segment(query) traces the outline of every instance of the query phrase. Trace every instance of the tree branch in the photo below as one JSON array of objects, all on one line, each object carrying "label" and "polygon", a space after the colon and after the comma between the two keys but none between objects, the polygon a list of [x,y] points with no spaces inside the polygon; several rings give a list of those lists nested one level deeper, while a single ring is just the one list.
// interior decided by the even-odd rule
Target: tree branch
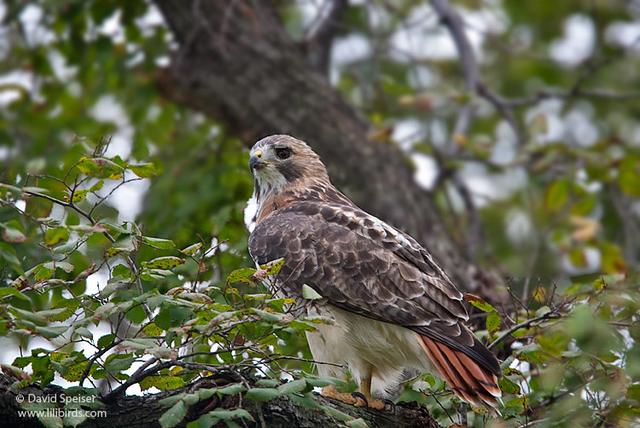
[{"label": "tree branch", "polygon": [[501,333],[488,347],[489,350],[492,350],[505,340],[512,334],[516,331],[520,329],[529,327],[540,322],[548,320],[561,318],[561,314],[554,310],[551,311],[513,326],[509,329]]},{"label": "tree branch", "polygon": [[[450,4],[447,0],[431,0],[431,4],[440,18],[443,25],[447,27],[456,47],[460,59],[461,67],[465,79],[465,87],[470,93],[478,95],[488,101],[497,110],[513,129],[519,140],[521,140],[521,131],[508,104],[504,103],[502,98],[492,93],[487,86],[483,83],[475,55],[466,33],[463,20],[457,12]],[[461,123],[470,123],[469,115],[470,103],[466,104],[461,112],[456,127],[459,128]],[[466,132],[460,134],[465,136]]]},{"label": "tree branch", "polygon": [[309,62],[311,66],[322,74],[326,76],[329,70],[331,49],[333,40],[339,28],[339,22],[349,5],[348,0],[325,0],[319,11],[316,21],[320,21],[311,25],[308,33],[305,38],[305,45]]},{"label": "tree branch", "polygon": [[[309,65],[308,59],[283,28],[274,12],[271,2],[241,2],[232,7],[226,2],[203,0],[198,1],[198,16],[194,16],[194,2],[186,0],[154,0],[180,44],[169,67],[160,74],[157,81],[162,94],[169,99],[202,112],[224,124],[226,129],[249,145],[267,135],[277,133],[290,134],[309,143],[325,162],[334,183],[364,209],[411,234],[428,247],[436,259],[462,288],[469,282],[465,260],[449,240],[438,218],[434,204],[415,181],[410,163],[400,148],[394,145],[368,139],[370,124],[345,102],[327,80]],[[492,301],[508,296],[498,293],[485,297]]]},{"label": "tree branch", "polygon": [[[214,409],[233,409],[241,407],[248,411],[255,418],[254,422],[245,421],[247,427],[266,426],[276,428],[323,426],[329,427],[344,426],[344,419],[336,419],[341,412],[343,418],[362,419],[371,428],[394,428],[399,426],[411,428],[437,428],[441,426],[428,414],[427,410],[412,403],[401,403],[396,406],[394,412],[380,411],[352,406],[314,394],[312,408],[305,407],[295,400],[285,396],[264,402],[256,402],[245,400],[241,394],[224,396],[219,399],[217,395],[190,406],[184,422],[196,420],[202,415]],[[201,388],[229,385],[230,379],[223,376],[219,378],[206,378],[179,390],[141,396],[122,396],[108,402],[103,402],[107,416],[84,420],[78,427],[133,428],[159,427],[159,418],[169,408],[159,403],[163,399],[183,392],[192,393]],[[60,395],[66,391],[56,386],[42,388],[32,385],[18,390],[12,387],[14,380],[0,373],[0,417],[4,425],[15,427],[40,427],[44,426],[35,418],[27,418],[18,414],[21,408],[16,400],[17,394],[44,396]],[[57,408],[57,403],[52,403],[50,408]]]}]

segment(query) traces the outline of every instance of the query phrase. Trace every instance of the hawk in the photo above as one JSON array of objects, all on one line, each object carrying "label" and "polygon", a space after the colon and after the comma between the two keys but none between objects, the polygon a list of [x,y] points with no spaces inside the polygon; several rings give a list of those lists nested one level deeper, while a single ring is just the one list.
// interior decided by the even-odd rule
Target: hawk
[{"label": "hawk", "polygon": [[[323,394],[355,405],[384,408],[383,401],[399,388],[407,373],[438,371],[458,397],[474,405],[494,407],[501,394],[498,382],[500,368],[496,358],[465,325],[468,316],[462,294],[433,259],[429,252],[408,235],[362,210],[331,184],[326,168],[317,154],[305,142],[286,135],[273,135],[258,141],[251,150],[249,163],[254,180],[252,229],[249,240],[249,251],[255,262],[261,265],[281,258],[285,260],[277,279],[278,292],[295,299],[297,308],[307,314],[330,317],[334,323],[320,325],[315,332],[306,332],[310,349],[321,376],[345,377],[347,367],[359,386],[359,394],[340,393],[332,386],[323,389]],[[305,287],[311,287],[323,298],[315,300],[303,299]]]}]

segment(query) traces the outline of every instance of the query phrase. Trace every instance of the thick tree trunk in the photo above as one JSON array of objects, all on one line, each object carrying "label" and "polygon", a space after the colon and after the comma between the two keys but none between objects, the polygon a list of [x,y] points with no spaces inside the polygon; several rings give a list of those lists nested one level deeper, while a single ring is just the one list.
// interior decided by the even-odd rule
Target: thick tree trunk
[{"label": "thick tree trunk", "polygon": [[[245,425],[251,427],[285,428],[302,427],[327,427],[344,426],[344,422],[325,411],[306,408],[296,404],[286,397],[282,397],[263,403],[259,403],[243,400],[242,407],[251,413],[256,422]],[[136,428],[159,427],[159,418],[168,409],[159,404],[159,400],[180,391],[169,393],[151,394],[143,396],[128,396],[105,404],[106,416],[84,421],[79,427],[114,428]],[[362,418],[370,428],[385,428],[408,427],[432,428],[439,427],[438,423],[430,417],[426,409],[413,405],[398,406],[392,411],[378,411],[355,407],[318,396],[316,402],[356,419]],[[53,396],[62,392],[61,388],[51,387],[45,390],[35,387],[28,387],[18,391],[12,390],[11,386],[12,380],[0,373],[0,426],[15,427],[43,427],[42,423],[35,418],[27,418],[19,415],[20,408],[15,398],[20,394],[27,398],[28,394]],[[231,396],[219,401],[215,395],[212,399],[217,401],[213,403],[209,400],[198,403],[190,408],[181,426],[216,408],[236,408],[240,404],[237,396]],[[56,407],[51,403],[50,408]]]},{"label": "thick tree trunk", "polygon": [[[200,111],[224,124],[249,145],[264,136],[276,133],[290,134],[307,142],[317,151],[327,165],[333,181],[361,207],[413,235],[429,249],[461,288],[492,298],[495,294],[493,284],[487,284],[487,276],[472,268],[447,238],[434,206],[427,193],[416,184],[410,162],[396,145],[368,139],[369,124],[354,111],[315,69],[302,46],[291,39],[284,29],[270,1],[156,0],[179,45],[170,67],[162,72],[158,79],[160,89],[169,99]],[[483,290],[487,285],[491,291]]]}]

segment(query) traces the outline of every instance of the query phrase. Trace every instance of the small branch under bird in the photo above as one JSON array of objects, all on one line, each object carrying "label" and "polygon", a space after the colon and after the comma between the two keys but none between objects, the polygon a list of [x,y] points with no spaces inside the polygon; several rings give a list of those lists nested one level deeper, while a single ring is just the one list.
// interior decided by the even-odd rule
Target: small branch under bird
[{"label": "small branch under bird", "polygon": [[[497,380],[501,373],[497,358],[473,334],[464,323],[469,320],[463,296],[425,248],[408,235],[362,210],[331,184],[326,168],[316,153],[305,142],[286,135],[273,135],[258,141],[251,150],[249,163],[254,179],[254,192],[251,202],[249,250],[254,261],[261,265],[283,257],[284,264],[276,279],[278,292],[296,300],[295,306],[302,315],[323,316],[333,320],[332,324],[320,324],[315,332],[306,332],[313,360],[330,363],[317,365],[320,376],[345,377],[348,369],[359,385],[359,394],[339,393],[333,386],[324,388],[322,394],[356,405],[384,408],[383,399],[391,398],[409,373],[437,372],[460,398],[474,405],[495,409],[501,393]],[[322,297],[309,300],[304,296],[309,287]]]}]

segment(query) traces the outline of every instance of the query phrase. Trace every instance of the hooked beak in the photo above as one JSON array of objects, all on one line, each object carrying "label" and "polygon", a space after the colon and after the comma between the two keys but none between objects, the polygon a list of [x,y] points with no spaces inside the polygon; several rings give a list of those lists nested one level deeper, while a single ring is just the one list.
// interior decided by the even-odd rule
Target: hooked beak
[{"label": "hooked beak", "polygon": [[255,156],[251,156],[249,160],[249,166],[251,170],[258,170],[262,168],[265,164],[261,159]]},{"label": "hooked beak", "polygon": [[263,154],[261,150],[257,150],[254,154],[250,156],[249,162],[249,166],[252,171],[261,169],[265,164],[265,163],[262,159]]}]

